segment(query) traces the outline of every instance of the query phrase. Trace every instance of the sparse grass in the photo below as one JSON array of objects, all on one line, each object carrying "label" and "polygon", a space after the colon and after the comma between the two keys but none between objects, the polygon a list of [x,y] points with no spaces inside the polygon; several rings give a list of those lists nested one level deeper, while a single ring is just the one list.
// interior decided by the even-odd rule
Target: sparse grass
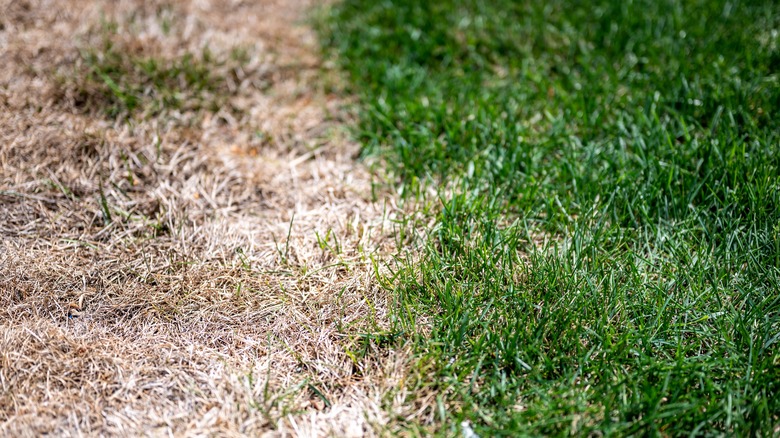
[{"label": "sparse grass", "polygon": [[417,364],[407,382],[408,402],[420,408],[415,415],[396,419],[397,427],[446,435],[459,434],[459,422],[469,419],[483,435],[774,435],[780,430],[780,235],[780,7],[773,1],[565,1],[345,1],[336,6],[320,28],[325,47],[335,50],[360,100],[359,136],[366,154],[383,156],[397,175],[406,198],[425,197],[424,185],[439,186],[440,208],[419,260],[399,258],[389,279],[397,299],[395,331],[415,346]]},{"label": "sparse grass", "polygon": [[[149,43],[134,40],[119,32],[120,26],[116,21],[108,21],[91,31],[93,42],[86,44],[80,55],[81,59],[74,70],[61,80],[63,88],[71,88],[75,106],[84,110],[102,113],[110,118],[121,118],[139,114],[144,118],[152,118],[171,111],[195,111],[204,110],[216,112],[224,105],[231,93],[226,75],[233,74],[250,60],[246,49],[238,47],[222,57],[212,53],[206,45],[199,53],[186,52],[171,58],[161,56],[148,47]],[[164,21],[163,30],[172,26],[168,21]]]},{"label": "sparse grass", "polygon": [[99,98],[106,99],[105,109],[109,116],[114,117],[122,113],[135,111],[143,102],[151,106],[150,112],[154,114],[165,108],[181,108],[185,93],[194,95],[198,101],[196,105],[200,106],[200,92],[216,90],[215,82],[209,71],[212,60],[210,54],[206,49],[200,58],[196,58],[191,54],[187,54],[180,58],[169,62],[153,58],[129,58],[114,47],[107,39],[104,47],[98,51],[88,51],[83,55],[86,68],[87,87],[93,86],[98,90]]}]

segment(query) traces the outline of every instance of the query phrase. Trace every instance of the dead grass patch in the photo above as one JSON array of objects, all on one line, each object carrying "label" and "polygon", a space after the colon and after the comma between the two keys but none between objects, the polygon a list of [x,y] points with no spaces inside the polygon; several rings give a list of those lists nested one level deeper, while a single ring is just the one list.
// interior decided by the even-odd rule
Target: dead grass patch
[{"label": "dead grass patch", "polygon": [[[319,76],[327,74],[316,55],[316,40],[300,22],[308,2],[176,1],[0,1],[0,90],[0,386],[0,434],[18,435],[141,434],[279,434],[356,436],[377,433],[388,420],[386,411],[403,399],[390,389],[399,384],[408,354],[389,350],[359,334],[388,329],[388,297],[375,281],[375,260],[396,250],[392,221],[399,208],[372,187],[372,174],[353,160],[357,150],[343,132],[340,99],[328,93]],[[210,52],[223,61],[205,65],[220,84],[206,92],[225,100],[217,106],[196,105],[181,71],[162,82],[181,101],[160,111],[124,111],[128,117],[109,118],[103,84],[84,76],[84,51],[106,54],[96,28],[110,22],[113,55],[140,101],[158,96],[137,62],[157,59],[165,72],[188,54]],[[78,99],[78,85],[87,81],[86,99]],[[379,354],[349,354],[367,348]]]}]

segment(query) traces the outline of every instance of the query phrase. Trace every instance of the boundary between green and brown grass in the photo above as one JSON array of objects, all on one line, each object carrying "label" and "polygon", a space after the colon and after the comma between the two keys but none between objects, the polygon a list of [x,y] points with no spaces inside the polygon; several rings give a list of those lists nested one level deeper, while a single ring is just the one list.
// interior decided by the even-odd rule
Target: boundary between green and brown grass
[{"label": "boundary between green and brown grass", "polygon": [[780,143],[780,8],[773,1],[565,1],[345,1],[338,3],[320,24],[321,43],[348,76],[359,116],[355,131],[366,156],[383,158],[403,199],[439,204],[424,215],[433,220],[420,255],[390,261],[392,273],[384,278],[395,297],[394,329],[387,338],[391,345],[412,345],[416,362],[402,386],[409,415],[397,415],[390,431],[449,435],[467,433],[466,426],[484,435],[774,435],[780,430]]}]

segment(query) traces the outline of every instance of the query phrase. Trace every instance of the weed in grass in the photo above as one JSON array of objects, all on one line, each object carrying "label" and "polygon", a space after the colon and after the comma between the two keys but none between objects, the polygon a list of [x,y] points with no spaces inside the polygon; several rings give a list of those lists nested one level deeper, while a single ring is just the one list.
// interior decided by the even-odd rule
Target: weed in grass
[{"label": "weed in grass", "polygon": [[[393,274],[382,281],[391,284],[398,302],[396,332],[411,333],[419,372],[412,372],[409,404],[421,404],[416,417],[401,426],[415,430],[457,433],[460,422],[470,420],[476,432],[487,436],[613,433],[622,435],[773,434],[779,423],[780,270],[777,229],[780,218],[780,94],[777,45],[768,41],[780,21],[780,7],[774,2],[602,0],[585,4],[564,0],[545,2],[510,1],[370,2],[347,0],[335,6],[320,28],[325,48],[335,51],[360,100],[357,133],[366,154],[383,155],[397,177],[404,197],[413,198],[431,184],[444,188],[439,209],[420,258],[400,256]],[[415,400],[415,393],[436,395]]]}]

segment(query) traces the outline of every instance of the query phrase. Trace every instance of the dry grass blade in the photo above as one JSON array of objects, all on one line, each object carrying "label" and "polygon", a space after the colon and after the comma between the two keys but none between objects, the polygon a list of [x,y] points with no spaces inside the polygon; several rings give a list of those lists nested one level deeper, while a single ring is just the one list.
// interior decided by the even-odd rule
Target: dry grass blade
[{"label": "dry grass blade", "polygon": [[[346,353],[353,334],[386,326],[388,299],[373,279],[371,256],[394,250],[388,221],[393,209],[371,200],[371,174],[353,160],[356,150],[339,128],[340,101],[323,90],[314,37],[299,23],[309,5],[306,1],[250,2],[219,0],[191,2],[0,0],[0,168],[0,435],[150,434],[205,435],[279,434],[356,436],[374,433],[384,419],[385,388],[394,383],[404,361],[388,361],[388,365],[350,359]],[[199,62],[215,85],[194,92],[186,70]],[[119,62],[107,64],[101,38],[109,38]],[[137,107],[123,106],[122,93],[134,93]],[[207,53],[212,59],[185,56]],[[99,66],[101,75],[88,77]]]}]

